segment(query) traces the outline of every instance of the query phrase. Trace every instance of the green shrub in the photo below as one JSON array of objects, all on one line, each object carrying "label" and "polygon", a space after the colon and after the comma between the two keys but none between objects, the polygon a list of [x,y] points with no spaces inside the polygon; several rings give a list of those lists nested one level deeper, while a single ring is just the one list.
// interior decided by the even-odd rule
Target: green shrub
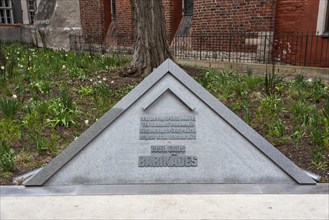
[{"label": "green shrub", "polygon": [[0,170],[5,172],[10,171],[12,171],[14,167],[15,163],[15,157],[16,155],[14,150],[10,147],[6,141],[1,141],[0,144]]}]

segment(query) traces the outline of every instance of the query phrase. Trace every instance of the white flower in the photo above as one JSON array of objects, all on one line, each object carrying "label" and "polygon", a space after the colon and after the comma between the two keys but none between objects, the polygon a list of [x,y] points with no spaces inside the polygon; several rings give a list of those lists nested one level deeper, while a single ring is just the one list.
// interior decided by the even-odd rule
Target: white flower
[{"label": "white flower", "polygon": [[17,95],[15,94],[14,93],[12,97],[15,99],[17,98]]},{"label": "white flower", "polygon": [[64,69],[67,67],[64,65],[61,67]]},{"label": "white flower", "polygon": [[89,120],[85,120],[84,122],[87,126],[89,124]]},{"label": "white flower", "polygon": [[90,82],[94,81],[92,80],[94,79],[90,79]]},{"label": "white flower", "polygon": [[310,83],[312,82],[312,78],[311,78],[306,81]]},{"label": "white flower", "polygon": [[1,69],[4,70],[6,68],[3,66],[1,66]]},{"label": "white flower", "polygon": [[97,78],[102,78],[99,76],[97,76]]},{"label": "white flower", "polygon": [[115,83],[113,82],[115,81],[111,81],[111,84]]},{"label": "white flower", "polygon": [[104,76],[103,81],[106,81],[106,78]]}]

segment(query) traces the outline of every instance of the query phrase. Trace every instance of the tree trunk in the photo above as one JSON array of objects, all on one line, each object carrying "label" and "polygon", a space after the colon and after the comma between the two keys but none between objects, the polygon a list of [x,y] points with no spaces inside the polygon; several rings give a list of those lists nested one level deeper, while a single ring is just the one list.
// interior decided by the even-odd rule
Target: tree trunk
[{"label": "tree trunk", "polygon": [[166,26],[163,7],[162,0],[131,0],[133,12],[134,40],[134,45],[133,43],[134,50],[133,59],[131,63],[130,74],[145,75],[149,74],[153,69],[158,67],[165,59],[169,58],[173,59],[169,49],[166,30]]}]

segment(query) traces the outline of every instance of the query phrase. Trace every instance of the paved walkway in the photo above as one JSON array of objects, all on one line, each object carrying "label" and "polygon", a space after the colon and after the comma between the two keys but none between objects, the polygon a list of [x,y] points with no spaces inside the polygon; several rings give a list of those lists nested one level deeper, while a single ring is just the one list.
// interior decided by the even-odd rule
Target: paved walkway
[{"label": "paved walkway", "polygon": [[40,219],[46,220],[47,219],[318,219],[328,219],[329,213],[329,194],[224,194],[219,195],[119,195],[73,196],[1,196],[0,219],[31,219],[35,220]]}]

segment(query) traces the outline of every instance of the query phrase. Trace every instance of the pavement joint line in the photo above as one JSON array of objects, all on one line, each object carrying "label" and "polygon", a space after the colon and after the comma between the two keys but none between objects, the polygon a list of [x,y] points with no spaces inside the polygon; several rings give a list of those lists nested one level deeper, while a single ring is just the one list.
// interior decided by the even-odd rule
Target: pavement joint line
[{"label": "pavement joint line", "polygon": [[316,185],[281,184],[147,184],[141,185],[137,184],[133,185],[84,185],[62,186],[25,187],[23,186],[0,186],[0,193],[1,197],[24,196],[56,196],[65,195],[69,196],[90,195],[184,195],[199,195],[203,194],[207,195],[226,194],[307,194],[329,194],[329,183],[320,183]]}]

